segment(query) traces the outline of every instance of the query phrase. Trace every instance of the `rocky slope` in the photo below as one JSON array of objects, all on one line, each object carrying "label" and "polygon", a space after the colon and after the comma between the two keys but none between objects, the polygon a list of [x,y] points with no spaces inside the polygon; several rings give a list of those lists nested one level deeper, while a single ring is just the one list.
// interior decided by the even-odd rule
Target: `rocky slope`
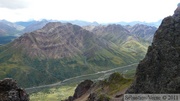
[{"label": "rocky slope", "polygon": [[162,23],[156,32],[151,46],[149,46],[148,51],[144,59],[139,63],[136,74],[136,79],[133,84],[127,91],[127,93],[180,93],[180,73],[179,75],[180,69],[180,42],[180,3],[175,11],[173,16],[166,17],[162,22]]},{"label": "rocky slope", "polygon": [[128,86],[132,83],[132,79],[128,79],[123,77],[121,74],[116,72],[116,73],[111,74],[109,78],[105,79],[105,80],[93,82],[89,80],[86,80],[80,83],[77,87],[73,96],[71,96],[66,100],[64,101],[111,101],[109,100],[116,101],[121,101],[124,93]]},{"label": "rocky slope", "polygon": [[[105,38],[105,39],[118,44],[124,43],[122,42],[127,40],[124,39],[126,39],[130,36],[131,36],[129,32],[124,28],[122,27],[124,26],[113,24],[105,26],[98,26],[96,27],[91,31],[100,37]],[[123,39],[125,40],[122,40]]]},{"label": "rocky slope", "polygon": [[[147,52],[143,50],[146,50],[146,47],[150,44],[149,41],[145,40],[142,38],[138,36],[132,35],[130,31],[122,26],[121,25],[111,24],[112,25],[102,26],[96,26],[96,27],[92,29],[92,32],[96,34],[99,37],[109,41],[111,43],[116,44],[119,49],[124,52],[129,54],[133,54],[135,56],[140,57],[144,57],[144,55],[142,54],[138,54],[140,53],[144,53],[144,52],[146,53]],[[148,34],[147,32],[146,34]]]},{"label": "rocky slope", "polygon": [[125,27],[131,34],[146,40],[152,42],[154,35],[157,29],[156,27],[144,25],[142,24],[137,24],[133,26],[125,26]]},{"label": "rocky slope", "polygon": [[84,80],[86,81],[81,82],[76,88],[73,96],[71,96],[66,100],[64,101],[74,101],[74,100],[79,98],[85,94],[91,87],[93,85],[93,81],[89,80]]},{"label": "rocky slope", "polygon": [[4,78],[6,79],[0,80],[0,101],[29,101],[29,97],[27,93],[23,89],[18,87],[16,81],[12,79],[8,78]]}]

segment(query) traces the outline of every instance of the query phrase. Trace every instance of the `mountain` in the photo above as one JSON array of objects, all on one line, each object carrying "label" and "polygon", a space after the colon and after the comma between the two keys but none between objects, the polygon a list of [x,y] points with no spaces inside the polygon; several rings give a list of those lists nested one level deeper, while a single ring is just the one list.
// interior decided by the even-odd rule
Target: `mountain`
[{"label": "mountain", "polygon": [[24,29],[24,27],[19,25],[17,25],[13,23],[9,22],[5,20],[0,20],[0,36],[18,36],[19,32]]},{"label": "mountain", "polygon": [[[33,21],[22,22],[22,21],[14,23],[25,27],[22,33],[32,32],[33,31],[43,28],[47,23],[52,22],[58,22],[55,20],[48,20],[44,19],[40,21],[33,20]],[[60,21],[63,23],[70,23],[81,26],[85,26],[90,25],[96,26],[99,24],[96,22],[91,22],[93,23],[79,20],[74,20],[72,21]]]},{"label": "mountain", "polygon": [[90,22],[79,20],[74,20],[70,21],[61,21],[59,22],[66,23],[70,23],[80,26],[98,26],[99,25],[95,20],[94,22]]},{"label": "mountain", "polygon": [[6,44],[12,41],[18,37],[14,36],[0,36],[0,45]]},{"label": "mountain", "polygon": [[10,42],[23,34],[27,32],[31,32],[36,30],[39,29],[40,29],[48,23],[48,21],[46,20],[39,21],[35,21],[19,22],[15,22],[15,23],[4,20],[0,20],[0,45],[6,44]]},{"label": "mountain", "polygon": [[153,26],[157,28],[158,28],[162,21],[163,20],[160,20],[156,22],[143,22],[139,21],[125,22],[119,22],[115,24],[120,24],[125,26],[128,25],[133,26],[137,24],[141,24],[149,26]]},{"label": "mountain", "polygon": [[133,26],[127,25],[128,26],[123,26],[132,34],[145,40],[152,42],[154,35],[155,31],[156,33],[157,28],[152,26],[149,26],[141,24],[137,24]]},{"label": "mountain", "polygon": [[[35,21],[25,22],[27,23],[23,22],[25,23],[18,22],[21,23],[23,25],[25,25],[25,28],[22,33],[25,33],[34,31],[42,28],[49,22],[51,22],[47,20],[43,20],[41,21]],[[17,21],[16,23],[18,23]]]},{"label": "mountain", "polygon": [[[10,42],[21,35],[25,33],[27,33],[40,29],[45,26],[48,22],[56,22],[56,20],[48,20],[44,19],[40,21],[33,20],[31,21],[25,21],[13,22],[15,23],[4,20],[1,20],[0,23],[0,37],[2,40],[1,39],[0,44],[5,44]],[[60,22],[66,23],[70,23],[81,26],[87,29],[88,31],[90,27],[92,29],[97,26],[102,26],[96,22],[90,22],[78,20],[73,20],[71,21],[62,21]],[[139,22],[134,22],[134,24],[137,23]]]},{"label": "mountain", "polygon": [[24,27],[13,23],[5,20],[0,20],[0,46],[1,44],[5,44],[9,42],[10,42],[19,36],[21,32],[24,28]]},{"label": "mountain", "polygon": [[93,25],[91,26],[96,26],[100,25],[96,22],[90,22],[78,20],[66,21],[61,20],[63,21],[52,20],[48,20],[44,19],[40,21],[33,20],[31,21],[23,21],[15,22],[15,24],[20,25],[25,27],[24,31],[23,32],[23,33],[35,31],[35,30],[43,28],[48,22],[56,22],[69,23],[74,24],[80,26],[86,26]]},{"label": "mountain", "polygon": [[142,54],[138,54],[141,53],[146,53],[146,49],[149,44],[149,42],[139,37],[133,35],[126,29],[122,26],[121,25],[111,24],[113,25],[102,26],[98,26],[96,27],[91,31],[100,37],[104,39],[109,41],[111,43],[116,44],[119,49],[120,50],[124,52],[126,52],[122,54],[129,53],[126,55],[130,54],[134,54],[132,55],[142,58],[145,56]]},{"label": "mountain", "polygon": [[149,46],[148,51],[145,57],[139,64],[137,68],[136,77],[134,82],[131,87],[127,90],[127,93],[138,93],[140,94],[145,93],[152,94],[150,93],[158,94],[156,93],[164,94],[168,94],[172,93],[173,94],[180,93],[180,73],[179,75],[180,69],[180,57],[179,59],[180,53],[180,25],[180,3],[179,3],[177,8],[175,11],[173,16],[169,16],[163,19],[163,20],[160,26],[156,32],[151,46]]},{"label": "mountain", "polygon": [[[125,65],[131,64],[137,62],[143,58],[146,52],[147,47],[149,43],[143,40],[133,36],[125,29],[119,25],[111,25],[104,27],[98,31],[97,30],[93,32],[86,30],[79,26],[68,23],[50,22],[41,29],[28,33],[27,33],[16,39],[12,42],[6,45],[0,47],[0,79],[7,77],[10,77],[15,79],[24,87],[53,83],[68,78],[81,75],[109,69],[114,68]],[[104,32],[107,31],[107,33]]]},{"label": "mountain", "polygon": [[15,22],[15,24],[20,25],[26,27],[32,24],[38,22],[35,20],[31,20],[29,21],[21,21]]},{"label": "mountain", "polygon": [[[148,26],[143,24],[137,24],[132,26],[130,25],[122,26],[124,25],[114,24],[110,24],[110,25],[106,25],[92,26],[94,25],[87,26],[83,26],[84,29],[94,32],[97,34],[101,34],[100,33],[104,36],[103,37],[105,36],[106,38],[105,32],[107,35],[107,33],[104,29],[104,31],[101,29],[111,25],[117,25],[123,27],[124,30],[128,31],[127,33],[131,34],[135,37],[140,38],[144,40],[152,42],[155,31],[156,33],[157,28],[152,26]],[[110,35],[109,33],[108,35]]]}]

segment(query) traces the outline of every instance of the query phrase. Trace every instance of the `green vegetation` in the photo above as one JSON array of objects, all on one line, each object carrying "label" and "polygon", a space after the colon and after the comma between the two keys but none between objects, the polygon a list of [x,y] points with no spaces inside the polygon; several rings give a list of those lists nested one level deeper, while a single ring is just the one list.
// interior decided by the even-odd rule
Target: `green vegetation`
[{"label": "green vegetation", "polygon": [[109,78],[104,81],[105,82],[105,86],[109,86],[108,87],[109,90],[107,94],[112,95],[120,91],[121,91],[126,88],[129,87],[132,82],[132,79],[127,79],[123,77],[120,73],[116,72],[116,73],[111,74]]},{"label": "green vegetation", "polygon": [[[123,51],[119,50],[115,48],[103,49],[93,52],[93,54],[89,56],[84,56],[80,55],[69,58],[55,59],[47,59],[31,58],[24,54],[23,53],[19,48],[14,49],[10,44],[9,47],[7,46],[0,47],[0,68],[1,74],[0,79],[2,79],[5,77],[13,78],[17,80],[18,81],[20,86],[25,87],[35,86],[48,84],[60,81],[62,81],[65,79],[70,78],[76,76],[93,73],[100,71],[102,71],[119,67],[137,62],[144,57],[142,56],[136,55],[130,54],[133,52],[127,52]],[[137,50],[137,54],[145,54],[145,52],[140,51],[139,53]],[[92,51],[87,52],[92,54]]]},{"label": "green vegetation", "polygon": [[9,43],[10,42],[16,38],[18,37],[12,36],[0,36],[0,45]]},{"label": "green vegetation", "polygon": [[99,88],[94,92],[97,92],[95,93],[99,95],[104,94],[106,94],[108,96],[113,96],[113,94],[117,94],[116,93],[121,91],[129,87],[133,80],[134,79],[128,79],[123,77],[123,75],[117,72],[116,72],[112,74],[111,73],[110,77],[102,81],[97,85],[100,85],[96,88]]},{"label": "green vegetation", "polygon": [[103,94],[99,96],[98,101],[110,101],[111,98],[105,94]]},{"label": "green vegetation", "polygon": [[[92,92],[96,93],[99,101],[110,100],[115,93],[120,92],[128,87],[129,87],[132,82],[133,79],[128,79],[123,77],[124,73],[123,75],[117,72],[113,73],[115,70],[114,71],[108,72],[104,74],[103,73],[101,74],[90,75],[77,78],[74,78],[68,81],[64,82],[63,83],[62,85],[58,86],[44,88],[38,89],[34,88],[34,92],[32,93],[30,93],[30,97],[31,101],[58,101],[66,99],[70,96],[73,96],[75,88],[76,88],[77,84],[79,84],[81,80],[82,81],[86,79],[90,79],[96,82],[96,84],[95,88]],[[103,76],[103,80],[102,81],[98,81],[95,79],[99,78],[102,78]],[[123,69],[119,69],[115,71],[123,71]],[[132,68],[134,66],[129,66],[129,68]],[[127,75],[127,74],[128,73],[124,74]]]},{"label": "green vegetation", "polygon": [[67,85],[58,87],[54,87],[49,89],[45,89],[41,91],[36,93],[32,93],[30,96],[30,101],[60,101],[65,99],[74,94],[74,89],[75,91],[76,85],[74,84],[69,84],[71,85]]}]

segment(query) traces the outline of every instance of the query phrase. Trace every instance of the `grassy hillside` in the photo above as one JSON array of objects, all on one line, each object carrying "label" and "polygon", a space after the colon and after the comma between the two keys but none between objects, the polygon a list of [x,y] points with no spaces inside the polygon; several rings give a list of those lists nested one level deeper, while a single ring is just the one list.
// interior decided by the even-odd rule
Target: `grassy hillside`
[{"label": "grassy hillside", "polygon": [[[121,48],[123,50],[108,49],[110,50],[103,49],[100,51],[95,51],[93,54],[95,55],[85,56],[77,56],[69,58],[55,59],[38,59],[30,58],[25,55],[22,55],[22,53],[16,52],[14,52],[19,50],[9,51],[13,49],[8,49],[0,53],[0,79],[2,79],[6,77],[13,78],[14,78],[19,82],[21,86],[27,87],[47,84],[59,81],[72,77],[85,74],[92,73],[118,67],[121,66],[137,62],[143,57],[143,53],[141,56],[137,55],[138,53],[136,50],[137,54],[132,54],[132,52],[125,51],[126,47],[125,49]],[[5,47],[1,47],[0,50],[4,48]],[[141,53],[143,52],[141,51],[138,52]]]},{"label": "grassy hillside", "polygon": [[73,95],[74,93],[74,91],[77,85],[73,84],[69,84],[71,85],[67,85],[59,87],[52,88],[43,90],[37,93],[35,93],[31,94],[30,99],[30,101],[60,101],[68,98],[68,97]]}]

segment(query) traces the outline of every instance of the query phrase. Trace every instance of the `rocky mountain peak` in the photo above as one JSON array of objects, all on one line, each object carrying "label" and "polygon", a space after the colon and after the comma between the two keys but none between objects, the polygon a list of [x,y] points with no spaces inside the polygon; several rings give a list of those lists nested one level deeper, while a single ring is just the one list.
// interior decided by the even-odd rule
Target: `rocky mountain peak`
[{"label": "rocky mountain peak", "polygon": [[13,43],[15,47],[26,47],[22,50],[25,51],[28,56],[33,57],[37,57],[48,58],[57,59],[65,57],[69,57],[73,56],[77,54],[82,54],[82,52],[78,49],[80,49],[84,48],[82,44],[85,42],[83,41],[87,39],[85,38],[92,38],[92,34],[93,35],[91,32],[84,29],[77,25],[73,25],[69,23],[51,22],[47,24],[46,24],[43,28],[30,33],[27,33],[22,36],[19,38]]},{"label": "rocky mountain peak", "polygon": [[43,29],[47,29],[48,30],[52,28],[55,28],[63,24],[60,22],[50,22],[46,24],[43,28]]},{"label": "rocky mountain peak", "polygon": [[180,69],[180,20],[180,7],[178,6],[173,16],[166,17],[162,22],[160,26],[156,32],[151,46],[149,46],[147,53],[145,57],[139,64],[137,68],[136,74],[136,78],[134,82],[131,87],[127,90],[127,93],[180,93],[180,73],[179,75]]},{"label": "rocky mountain peak", "polygon": [[75,90],[74,95],[69,97],[67,100],[64,101],[75,101],[73,100],[77,99],[87,92],[91,87],[93,85],[93,81],[89,80],[84,80],[86,81],[81,82],[77,87]]},{"label": "rocky mountain peak", "polygon": [[180,2],[177,6],[177,7],[174,13],[173,17],[178,18],[180,18]]},{"label": "rocky mountain peak", "polygon": [[120,32],[124,31],[124,32],[128,33],[128,31],[124,28],[123,27],[123,26],[115,24],[110,24],[112,25],[108,25],[106,28],[106,31],[111,32],[117,33]]}]

